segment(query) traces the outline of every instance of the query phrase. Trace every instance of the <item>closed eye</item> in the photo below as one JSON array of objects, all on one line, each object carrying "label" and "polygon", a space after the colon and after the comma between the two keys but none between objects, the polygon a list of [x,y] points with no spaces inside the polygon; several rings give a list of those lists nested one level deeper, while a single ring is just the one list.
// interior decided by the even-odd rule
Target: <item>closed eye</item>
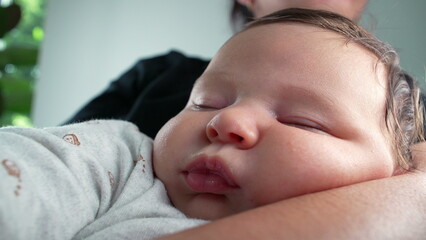
[{"label": "closed eye", "polygon": [[317,133],[325,134],[329,135],[329,134],[326,128],[325,128],[321,125],[313,121],[301,118],[297,118],[299,119],[292,119],[280,120],[278,121],[286,125],[298,128],[309,131]]},{"label": "closed eye", "polygon": [[224,108],[228,106],[228,102],[226,98],[221,95],[217,94],[208,94],[208,96],[204,96],[207,94],[195,94],[195,95],[191,97],[190,104],[191,109],[195,111],[211,111],[218,110]]},{"label": "closed eye", "polygon": [[195,98],[191,100],[190,105],[191,109],[195,111],[213,111],[221,109],[226,107],[227,106],[226,101],[225,101],[221,98]]},{"label": "closed eye", "polygon": [[293,123],[286,123],[286,125],[295,127],[306,130],[318,132],[316,131],[323,131],[319,128],[315,127],[301,124]]},{"label": "closed eye", "polygon": [[192,103],[191,109],[192,108],[193,110],[200,111],[213,111],[219,109],[219,108],[212,106],[204,104],[198,104]]}]

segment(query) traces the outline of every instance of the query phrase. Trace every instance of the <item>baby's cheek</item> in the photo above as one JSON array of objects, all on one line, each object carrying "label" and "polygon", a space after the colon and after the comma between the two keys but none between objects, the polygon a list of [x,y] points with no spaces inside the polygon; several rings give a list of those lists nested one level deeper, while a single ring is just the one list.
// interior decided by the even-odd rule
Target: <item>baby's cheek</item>
[{"label": "baby's cheek", "polygon": [[336,153],[326,152],[321,152],[306,151],[297,153],[295,151],[291,153],[288,151],[286,157],[279,164],[275,163],[274,167],[269,167],[268,170],[264,169],[264,172],[259,180],[256,192],[252,194],[252,198],[256,206],[259,206],[286,199],[333,188],[351,184],[360,180],[353,177],[353,174],[357,174],[357,169],[343,161],[337,159]]},{"label": "baby's cheek", "polygon": [[387,164],[389,162],[376,156],[368,154],[366,151],[361,152],[357,152],[356,149],[351,149],[354,151],[347,151],[347,154],[331,151],[329,157],[317,158],[314,164],[305,168],[301,173],[304,177],[303,182],[300,183],[300,188],[305,190],[299,194],[322,191],[330,189],[354,184],[371,180],[383,178],[392,176],[393,170],[392,164]]}]

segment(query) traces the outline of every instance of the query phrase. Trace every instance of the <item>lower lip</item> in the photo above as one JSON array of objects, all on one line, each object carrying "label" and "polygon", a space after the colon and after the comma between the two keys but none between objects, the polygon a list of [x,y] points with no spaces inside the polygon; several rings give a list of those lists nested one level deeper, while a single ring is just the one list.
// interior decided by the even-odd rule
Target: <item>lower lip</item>
[{"label": "lower lip", "polygon": [[228,184],[228,183],[223,177],[216,173],[211,171],[193,171],[189,172],[184,173],[186,181],[189,187],[193,190],[197,192],[208,193],[219,194],[223,194],[237,188],[236,186],[232,186]]}]

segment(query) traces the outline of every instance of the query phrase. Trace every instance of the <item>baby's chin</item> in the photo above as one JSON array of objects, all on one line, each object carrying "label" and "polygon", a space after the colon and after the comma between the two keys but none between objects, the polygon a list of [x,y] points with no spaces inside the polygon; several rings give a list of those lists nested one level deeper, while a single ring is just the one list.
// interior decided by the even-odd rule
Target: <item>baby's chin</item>
[{"label": "baby's chin", "polygon": [[211,211],[204,211],[202,212],[197,212],[185,213],[186,216],[190,218],[193,218],[207,220],[211,221],[221,219],[235,214],[237,213],[227,213]]},{"label": "baby's chin", "polygon": [[202,212],[204,213],[191,213],[185,214],[187,217],[192,218],[207,220],[214,221],[212,220],[217,220],[234,214],[227,214],[207,212]]},{"label": "baby's chin", "polygon": [[[216,196],[212,194],[209,196],[195,197],[199,199],[193,199],[184,207],[180,209],[187,217],[208,220],[216,220],[230,216],[239,213],[245,210],[237,209],[229,204],[224,203],[227,201],[226,197],[219,195]],[[204,198],[201,203],[200,198]]]}]

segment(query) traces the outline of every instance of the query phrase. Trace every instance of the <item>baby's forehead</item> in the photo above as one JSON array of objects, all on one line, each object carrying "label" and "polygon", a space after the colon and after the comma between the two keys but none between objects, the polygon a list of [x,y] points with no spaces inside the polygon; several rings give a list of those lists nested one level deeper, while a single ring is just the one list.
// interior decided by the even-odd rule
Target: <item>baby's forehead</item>
[{"label": "baby's forehead", "polygon": [[[238,33],[222,46],[223,47],[236,39],[244,39],[241,41],[255,41],[268,39],[273,40],[281,40],[280,44],[289,46],[290,45],[306,42],[306,47],[314,47],[323,43],[326,43],[331,46],[346,48],[357,48],[357,50],[366,53],[376,59],[381,58],[386,52],[387,45],[370,35],[353,36],[354,33],[345,33],[345,31],[339,28],[334,29],[322,28],[309,23],[291,22],[273,22],[249,27]],[[307,42],[310,39],[316,39],[316,41]],[[273,49],[272,44],[270,49]]]},{"label": "baby's forehead", "polygon": [[[248,89],[248,91],[256,91],[266,86],[284,88],[290,85],[297,88],[320,93],[316,95],[331,95],[336,96],[335,101],[345,104],[351,101],[340,101],[339,99],[351,98],[359,100],[366,109],[376,108],[376,103],[380,103],[379,109],[383,111],[387,83],[386,68],[379,60],[375,54],[356,42],[348,42],[346,38],[337,33],[306,24],[292,23],[276,23],[252,27],[240,33],[225,44],[211,62],[204,75],[197,81],[196,86],[201,86],[207,90],[206,86],[225,85],[227,89],[231,85],[238,89]],[[250,89],[246,86],[248,81],[256,87]]]},{"label": "baby's forehead", "polygon": [[[259,60],[266,58],[277,63],[274,67],[279,68],[279,63],[288,64],[290,61],[303,63],[308,61],[313,66],[320,65],[323,60],[330,60],[340,61],[342,57],[350,60],[348,65],[339,66],[343,68],[351,68],[355,71],[362,67],[367,68],[378,75],[383,68],[387,68],[381,61],[376,53],[362,45],[357,41],[351,40],[347,37],[334,31],[313,26],[309,24],[297,23],[272,23],[251,27],[239,33],[224,44],[218,53],[213,59],[212,62],[224,60],[223,55],[229,56],[244,55],[243,59],[254,58],[259,59],[257,64],[261,65],[267,63]],[[359,60],[368,63],[361,66],[356,64]],[[337,64],[331,68],[338,68]],[[256,51],[249,51],[252,49],[256,49]],[[310,69],[300,69],[307,71]]]}]

